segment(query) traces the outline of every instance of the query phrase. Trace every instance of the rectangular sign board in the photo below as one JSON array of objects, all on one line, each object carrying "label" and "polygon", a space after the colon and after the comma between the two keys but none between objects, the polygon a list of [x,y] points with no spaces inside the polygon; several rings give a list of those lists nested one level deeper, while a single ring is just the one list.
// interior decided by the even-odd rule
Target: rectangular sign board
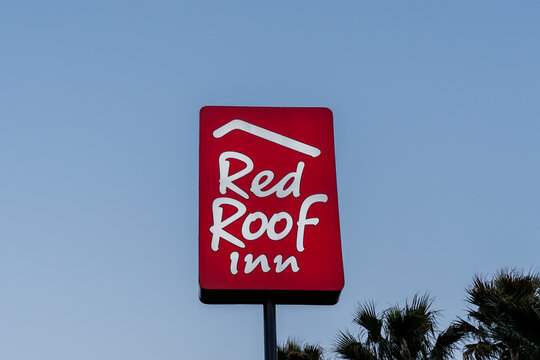
[{"label": "rectangular sign board", "polygon": [[261,303],[268,299],[284,304],[335,304],[344,285],[337,197],[332,112],[326,108],[294,108],[205,106],[200,112],[199,193],[199,272],[200,300],[205,303]]}]

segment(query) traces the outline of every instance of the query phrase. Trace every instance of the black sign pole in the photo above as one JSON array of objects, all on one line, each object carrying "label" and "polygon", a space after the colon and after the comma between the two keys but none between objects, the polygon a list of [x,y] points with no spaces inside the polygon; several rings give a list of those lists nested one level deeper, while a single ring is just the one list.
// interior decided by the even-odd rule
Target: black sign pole
[{"label": "black sign pole", "polygon": [[277,360],[277,346],[276,327],[276,323],[275,304],[272,300],[268,299],[264,302],[264,332],[265,354],[265,360]]}]

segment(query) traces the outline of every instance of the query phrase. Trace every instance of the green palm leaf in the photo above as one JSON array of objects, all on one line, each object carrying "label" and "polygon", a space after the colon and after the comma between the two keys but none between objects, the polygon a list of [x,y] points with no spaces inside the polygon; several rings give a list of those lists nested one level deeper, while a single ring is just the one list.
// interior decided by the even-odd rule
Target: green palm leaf
[{"label": "green palm leaf", "polygon": [[468,296],[467,301],[473,306],[468,312],[469,324],[468,339],[477,341],[466,345],[464,355],[468,359],[513,359],[525,360],[540,359],[540,276],[536,274],[524,274],[514,270],[502,270],[490,279],[479,276],[474,277],[472,285],[467,291]]},{"label": "green palm leaf", "polygon": [[358,305],[353,322],[360,327],[360,337],[356,336],[347,331],[339,333],[335,342],[334,350],[340,358],[355,360],[425,360],[429,359],[438,360],[451,359],[456,343],[463,337],[464,331],[456,324],[436,337],[436,323],[438,312],[431,309],[433,301],[427,294],[420,296],[414,296],[410,302],[406,302],[404,306],[394,305],[379,313],[377,312],[373,302],[366,302]]}]

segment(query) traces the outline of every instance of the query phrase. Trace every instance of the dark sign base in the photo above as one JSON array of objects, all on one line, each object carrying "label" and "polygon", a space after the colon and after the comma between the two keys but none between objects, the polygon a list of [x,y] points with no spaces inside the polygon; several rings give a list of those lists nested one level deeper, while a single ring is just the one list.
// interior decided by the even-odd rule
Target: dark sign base
[{"label": "dark sign base", "polygon": [[304,291],[282,290],[278,291],[274,290],[211,290],[200,288],[199,297],[201,301],[206,304],[263,304],[270,299],[274,304],[295,305],[333,305],[338,302],[341,291]]}]

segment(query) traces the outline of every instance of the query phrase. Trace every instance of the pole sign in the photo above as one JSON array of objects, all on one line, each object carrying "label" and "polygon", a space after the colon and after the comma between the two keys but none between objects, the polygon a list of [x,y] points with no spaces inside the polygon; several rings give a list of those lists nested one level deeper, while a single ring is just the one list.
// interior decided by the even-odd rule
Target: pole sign
[{"label": "pole sign", "polygon": [[339,223],[333,135],[333,113],[326,108],[228,107],[207,105],[200,110],[199,195],[199,280],[201,301],[208,304],[227,303],[262,303],[267,299],[284,304],[335,304],[344,285]]}]

